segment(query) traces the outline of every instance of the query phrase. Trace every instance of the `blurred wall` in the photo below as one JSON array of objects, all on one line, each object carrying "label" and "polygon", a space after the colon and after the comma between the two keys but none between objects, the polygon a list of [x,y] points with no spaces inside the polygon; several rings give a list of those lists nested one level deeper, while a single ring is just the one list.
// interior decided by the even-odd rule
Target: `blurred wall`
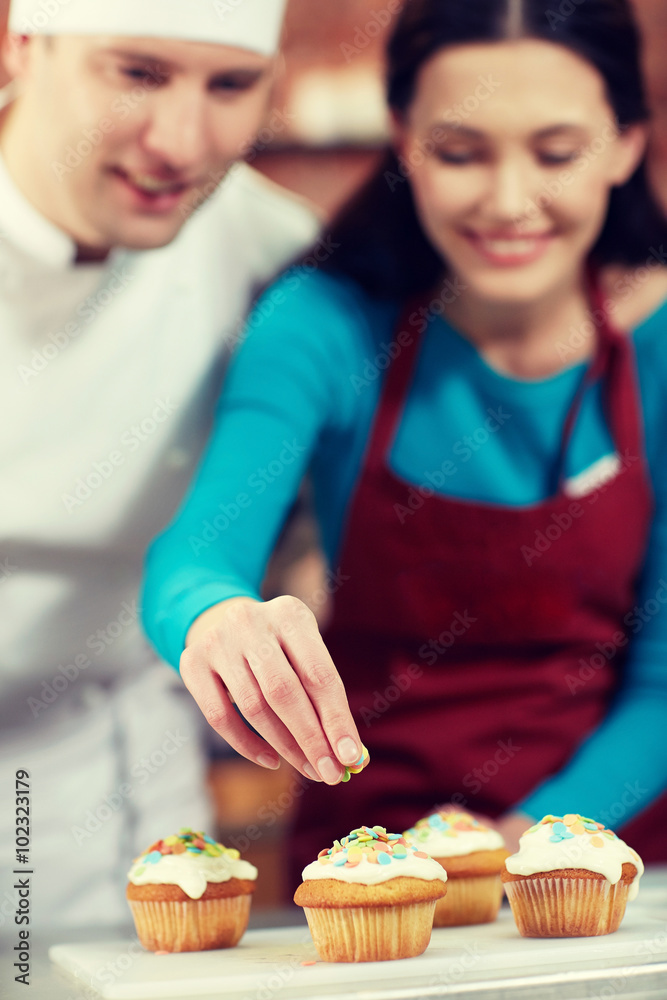
[{"label": "blurred wall", "polygon": [[[332,68],[341,67],[359,62],[379,65],[384,35],[363,31],[375,14],[382,18],[388,0],[290,0],[287,24],[287,48],[288,80],[303,69],[323,64]],[[633,0],[644,35],[645,45],[644,59],[650,100],[654,116],[654,124],[651,154],[651,172],[654,185],[667,211],[667,57],[667,0]],[[4,25],[10,0],[0,0],[0,31]],[[0,84],[6,81],[4,70],[0,65]],[[349,48],[357,48],[352,54]]]}]

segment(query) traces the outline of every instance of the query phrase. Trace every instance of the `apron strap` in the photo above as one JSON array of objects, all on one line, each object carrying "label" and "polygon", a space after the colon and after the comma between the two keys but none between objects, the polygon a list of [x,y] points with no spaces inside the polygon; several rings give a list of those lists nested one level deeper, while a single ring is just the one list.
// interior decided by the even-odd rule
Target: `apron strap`
[{"label": "apron strap", "polygon": [[427,312],[425,316],[418,311],[432,299],[428,296],[420,296],[408,302],[401,313],[392,340],[394,357],[386,374],[370,438],[367,455],[368,466],[375,469],[386,466],[386,458],[395,437],[412,382],[420,347],[432,314]]},{"label": "apron strap", "polygon": [[585,395],[589,388],[601,379],[605,380],[603,399],[604,412],[616,451],[621,458],[627,454],[637,459],[643,447],[643,426],[632,344],[630,336],[614,327],[607,311],[597,275],[591,270],[589,274],[588,289],[593,315],[597,317],[598,339],[595,354],[582,379],[569,410],[564,423],[556,466],[555,484],[560,494],[564,491],[566,455]]}]

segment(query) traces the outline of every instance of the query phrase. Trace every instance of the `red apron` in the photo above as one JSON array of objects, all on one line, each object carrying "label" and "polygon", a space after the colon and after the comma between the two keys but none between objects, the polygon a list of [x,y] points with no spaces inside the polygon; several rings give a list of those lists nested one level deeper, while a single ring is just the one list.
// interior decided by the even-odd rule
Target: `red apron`
[{"label": "red apron", "polygon": [[[451,800],[496,818],[565,765],[581,742],[604,718],[625,657],[619,639],[624,617],[633,606],[652,515],[652,495],[644,453],[641,413],[631,340],[607,326],[600,330],[599,348],[571,408],[563,433],[552,498],[533,506],[518,508],[460,500],[415,487],[391,471],[387,460],[402,417],[420,347],[419,336],[396,358],[387,374],[342,547],[341,574],[345,581],[336,595],[333,620],[324,638],[346,687],[351,709],[371,756],[370,767],[343,785],[312,784],[302,799],[292,838],[295,875],[335,838],[366,822],[401,831],[438,803]],[[564,456],[585,388],[602,377],[606,413],[623,471],[595,492],[576,501],[563,492]],[[406,321],[414,307],[406,312],[397,332],[410,329]],[[638,835],[631,844],[642,853]],[[586,811],[585,800],[572,807]]]}]

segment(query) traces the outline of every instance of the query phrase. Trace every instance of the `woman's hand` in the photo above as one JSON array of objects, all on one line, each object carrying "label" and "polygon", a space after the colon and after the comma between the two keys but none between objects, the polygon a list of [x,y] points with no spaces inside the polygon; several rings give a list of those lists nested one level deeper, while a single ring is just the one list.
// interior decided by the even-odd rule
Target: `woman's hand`
[{"label": "woman's hand", "polygon": [[494,823],[495,826],[504,838],[508,849],[513,853],[517,852],[519,848],[519,839],[537,820],[530,816],[519,811],[515,811],[506,814]]},{"label": "woman's hand", "polygon": [[[191,625],[179,668],[184,682],[210,724],[239,754],[267,768],[278,768],[280,755],[309,778],[336,784],[344,773],[343,765],[356,763],[362,755],[362,743],[349,709],[343,684],[321,637],[314,614],[299,599],[283,596],[264,603],[243,597],[229,599],[207,610]],[[233,704],[250,725],[265,739],[261,739],[244,724]]]}]

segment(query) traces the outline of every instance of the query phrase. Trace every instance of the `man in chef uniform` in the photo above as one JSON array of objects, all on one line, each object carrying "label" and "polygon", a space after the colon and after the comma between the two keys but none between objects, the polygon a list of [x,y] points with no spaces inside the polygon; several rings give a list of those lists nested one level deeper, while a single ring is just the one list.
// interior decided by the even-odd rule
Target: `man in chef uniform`
[{"label": "man in chef uniform", "polygon": [[[138,627],[137,588],[144,549],[173,513],[190,478],[206,434],[224,363],[255,291],[316,237],[317,222],[309,210],[238,161],[262,123],[271,120],[270,96],[285,0],[13,0],[3,58],[14,82],[4,91],[0,123],[0,678],[1,844],[0,931],[14,930],[16,868],[30,863],[32,926],[116,923],[127,919],[123,877],[135,853],[184,824],[199,829],[209,826],[197,709],[172,671],[155,659]],[[29,863],[16,860],[15,772],[29,773]],[[221,510],[210,535],[233,524],[235,509]],[[21,800],[21,845],[26,831],[25,800]]]}]

